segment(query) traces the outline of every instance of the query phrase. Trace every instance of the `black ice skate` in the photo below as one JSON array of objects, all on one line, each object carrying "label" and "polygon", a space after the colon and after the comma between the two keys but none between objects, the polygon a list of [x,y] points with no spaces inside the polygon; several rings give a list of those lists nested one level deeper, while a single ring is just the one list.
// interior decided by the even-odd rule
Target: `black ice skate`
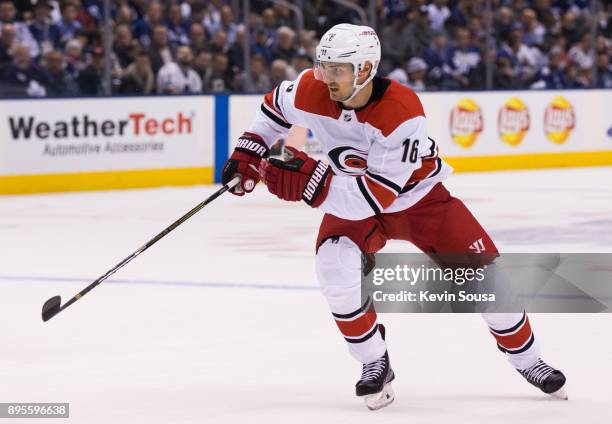
[{"label": "black ice skate", "polygon": [[[362,375],[360,380],[356,384],[356,395],[364,398],[367,407],[371,410],[376,410],[385,407],[394,401],[394,393],[390,383],[394,380],[395,376],[390,364],[388,353],[386,352],[382,357],[372,362],[363,365]],[[379,324],[379,330],[384,340],[385,330],[383,326]]]},{"label": "black ice skate", "polygon": [[568,398],[564,388],[566,378],[562,372],[553,368],[540,359],[535,364],[528,368],[523,370],[517,370],[528,382],[537,387],[545,393],[557,398],[567,400]]}]

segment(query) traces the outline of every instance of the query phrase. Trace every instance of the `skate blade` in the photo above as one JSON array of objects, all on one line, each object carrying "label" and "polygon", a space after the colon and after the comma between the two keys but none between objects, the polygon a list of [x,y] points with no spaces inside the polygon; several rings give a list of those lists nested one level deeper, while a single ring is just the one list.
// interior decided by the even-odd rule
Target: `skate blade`
[{"label": "skate blade", "polygon": [[392,387],[390,383],[387,383],[383,388],[381,392],[374,394],[365,396],[364,399],[366,406],[371,410],[377,410],[382,408],[392,403],[394,400],[395,395]]},{"label": "skate blade", "polygon": [[555,392],[548,394],[554,398],[564,400],[568,400],[568,396],[565,390],[565,387],[561,387],[560,389]]}]

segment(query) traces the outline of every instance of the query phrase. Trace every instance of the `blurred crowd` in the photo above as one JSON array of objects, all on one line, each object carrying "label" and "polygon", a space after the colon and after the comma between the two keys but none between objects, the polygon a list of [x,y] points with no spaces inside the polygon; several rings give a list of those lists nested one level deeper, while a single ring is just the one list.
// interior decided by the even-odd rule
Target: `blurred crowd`
[{"label": "blurred crowd", "polygon": [[[207,0],[111,0],[111,10],[104,10],[104,0],[0,0],[0,96],[60,96],[116,94],[263,93],[311,66],[318,37],[331,26],[341,22],[360,23],[361,15],[354,9],[331,0],[295,1],[303,9],[303,28],[297,29],[298,21],[290,8],[280,2],[252,0],[247,25],[244,21],[241,1]],[[379,68],[380,73],[418,90],[508,89],[612,88],[612,17],[612,3],[607,0],[400,0],[376,0],[376,28],[381,39],[383,58]],[[104,47],[107,30],[112,33],[112,49],[107,63]],[[369,1],[346,0],[367,10]],[[245,56],[244,43],[247,34],[250,40],[250,54]],[[106,14],[111,18],[111,26],[105,25]]]}]

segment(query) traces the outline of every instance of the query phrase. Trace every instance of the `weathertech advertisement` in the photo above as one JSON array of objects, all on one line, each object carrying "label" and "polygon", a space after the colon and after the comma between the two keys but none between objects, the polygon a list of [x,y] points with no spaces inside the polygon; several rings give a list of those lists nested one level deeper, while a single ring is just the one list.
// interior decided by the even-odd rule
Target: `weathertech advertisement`
[{"label": "weathertech advertisement", "polygon": [[213,150],[212,97],[185,97],[179,98],[157,98],[153,108],[149,99],[100,99],[44,100],[37,102],[34,108],[29,101],[12,101],[0,103],[0,171],[0,175],[18,175],[122,170],[194,167],[212,166]]}]

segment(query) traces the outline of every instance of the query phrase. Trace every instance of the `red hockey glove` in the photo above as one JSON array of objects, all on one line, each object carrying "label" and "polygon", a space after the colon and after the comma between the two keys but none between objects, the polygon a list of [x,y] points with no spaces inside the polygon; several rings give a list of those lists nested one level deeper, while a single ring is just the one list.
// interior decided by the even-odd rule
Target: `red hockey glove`
[{"label": "red hockey glove", "polygon": [[269,149],[263,139],[258,135],[253,133],[245,132],[239,139],[238,143],[232,154],[225,164],[222,173],[222,183],[226,184],[230,181],[237,175],[242,176],[241,183],[230,190],[233,194],[241,196],[252,191],[260,178],[259,169],[262,158],[267,158],[269,154]]},{"label": "red hockey glove", "polygon": [[280,198],[289,201],[298,201],[303,200],[312,207],[318,207],[325,199],[328,193],[332,176],[331,168],[323,162],[312,159],[305,153],[297,150],[292,147],[284,147],[290,158],[286,161],[272,159],[262,162],[261,171],[261,176],[270,192]]}]

